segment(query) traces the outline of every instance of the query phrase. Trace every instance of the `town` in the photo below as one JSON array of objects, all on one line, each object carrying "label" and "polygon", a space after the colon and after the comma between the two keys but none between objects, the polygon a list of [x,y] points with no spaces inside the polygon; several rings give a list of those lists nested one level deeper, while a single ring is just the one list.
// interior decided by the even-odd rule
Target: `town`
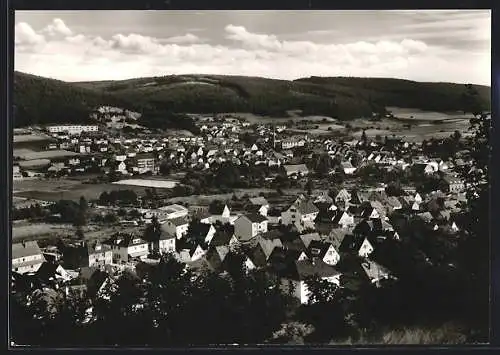
[{"label": "town", "polygon": [[[132,133],[124,133],[123,126],[136,120],[139,114],[112,107],[100,107],[100,121],[94,125],[62,125],[16,129],[14,139],[14,195],[12,215],[14,236],[12,247],[12,292],[50,297],[54,290],[63,290],[67,295],[82,291],[93,301],[108,297],[116,281],[127,271],[141,278],[167,255],[191,271],[225,274],[232,254],[241,255],[245,271],[264,270],[278,281],[280,290],[293,296],[298,305],[314,303],[307,282],[313,275],[338,287],[355,291],[364,284],[379,288],[398,280],[394,262],[387,254],[387,246],[402,243],[417,231],[435,239],[451,243],[459,238],[462,227],[460,212],[467,202],[463,176],[473,169],[470,148],[458,130],[449,137],[420,142],[407,141],[404,136],[367,137],[365,130],[355,138],[351,133],[322,135],[297,132],[297,126],[289,123],[253,124],[235,114],[192,115],[199,134],[165,134],[136,126]],[[74,195],[64,198],[67,191],[37,194],[36,188],[22,192],[15,184],[68,180],[76,179],[84,186],[103,186],[93,197]],[[16,237],[15,230],[23,223],[66,226],[65,233],[41,235],[41,228],[30,236]],[[446,256],[429,253],[424,256],[423,264],[456,267]],[[91,304],[88,309],[88,322],[93,318]]]}]

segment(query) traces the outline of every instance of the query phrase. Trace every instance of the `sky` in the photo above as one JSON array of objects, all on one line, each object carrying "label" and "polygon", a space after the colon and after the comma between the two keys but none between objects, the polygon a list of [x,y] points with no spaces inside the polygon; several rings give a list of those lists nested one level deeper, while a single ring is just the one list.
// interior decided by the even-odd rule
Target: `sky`
[{"label": "sky", "polygon": [[422,10],[400,11],[123,11],[18,11],[15,15],[15,70],[66,81],[118,80],[139,77],[160,76],[176,74],[213,74],[257,76],[290,80],[302,77],[321,76],[391,77],[418,81],[467,83],[491,85],[491,14],[489,10]]}]

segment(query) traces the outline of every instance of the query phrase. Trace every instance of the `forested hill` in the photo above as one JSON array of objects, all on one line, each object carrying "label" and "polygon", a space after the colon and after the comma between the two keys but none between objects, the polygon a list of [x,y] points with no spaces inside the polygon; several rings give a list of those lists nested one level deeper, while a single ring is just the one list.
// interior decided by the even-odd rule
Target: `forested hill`
[{"label": "forested hill", "polygon": [[[188,113],[251,112],[256,114],[284,116],[288,110],[302,110],[304,115],[325,115],[347,120],[357,117],[370,116],[372,112],[379,112],[388,106],[404,107],[436,111],[456,111],[461,109],[461,98],[464,91],[464,85],[447,83],[422,83],[396,79],[352,78],[337,77],[333,78],[310,77],[291,81],[239,76],[203,75],[177,75],[116,81],[106,81],[71,83],[38,77],[17,72],[14,76],[14,103],[16,108],[15,125],[20,126],[39,123],[84,122],[92,108],[99,105],[114,105],[128,109],[145,112],[166,113]],[[491,87],[476,86],[485,109],[489,109]]]},{"label": "forested hill", "polygon": [[94,107],[105,104],[114,104],[119,105],[124,103],[120,100],[113,96],[93,90],[82,88],[74,84],[18,72],[15,72],[13,80],[13,105],[14,125],[17,127],[40,124],[53,123],[71,123],[88,122],[90,112]]}]

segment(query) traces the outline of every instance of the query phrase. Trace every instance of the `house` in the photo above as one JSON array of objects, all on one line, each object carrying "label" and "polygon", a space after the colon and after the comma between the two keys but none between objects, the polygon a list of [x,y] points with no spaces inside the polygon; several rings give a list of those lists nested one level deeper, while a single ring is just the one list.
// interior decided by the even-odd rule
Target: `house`
[{"label": "house", "polygon": [[339,251],[344,239],[350,232],[345,229],[341,228],[333,228],[325,239],[325,241],[331,244],[335,249],[335,250]]},{"label": "house", "polygon": [[134,236],[130,234],[117,234],[105,242],[105,244],[111,246],[113,253],[113,261],[118,262],[127,263],[133,259],[138,258],[142,259],[146,257],[149,253],[149,247],[148,242],[139,237]]},{"label": "house", "polygon": [[335,285],[340,286],[340,281],[341,273],[333,267],[321,261],[317,261],[313,262],[309,260],[301,260],[294,263],[293,269],[282,277],[280,287],[285,293],[294,295],[302,304],[307,304],[309,301],[310,293],[305,280],[312,276],[317,276],[322,279]]},{"label": "house", "polygon": [[223,205],[214,207],[211,212],[213,215],[219,217],[219,216],[223,219],[227,219],[231,217],[231,213],[230,209],[227,204],[225,204]]},{"label": "house", "polygon": [[386,213],[385,209],[381,203],[377,201],[369,201],[365,207],[363,208],[363,212],[362,216],[366,218],[369,218],[376,219],[383,218],[382,219],[386,217]]},{"label": "house", "polygon": [[311,199],[305,198],[302,194],[286,211],[282,212],[281,216],[281,220],[284,225],[297,224],[295,223],[304,224],[310,222],[314,222],[319,213],[319,209],[315,206]]},{"label": "house", "polygon": [[162,225],[162,229],[171,235],[176,237],[178,239],[182,238],[188,231],[189,222],[188,221],[186,217],[176,217],[178,218],[173,218],[169,219],[163,224]]},{"label": "house", "polygon": [[158,249],[161,254],[175,253],[176,249],[176,240],[177,240],[176,236],[168,233],[161,233],[159,242],[158,243]]},{"label": "house", "polygon": [[295,165],[284,165],[284,168],[287,176],[305,176],[309,174],[309,171],[305,164],[299,164]]},{"label": "house", "polygon": [[352,199],[352,195],[344,188],[345,189],[340,190],[338,194],[336,195],[335,200],[336,203],[342,203],[346,204],[348,202]]},{"label": "house", "polygon": [[309,233],[300,235],[299,238],[302,242],[304,247],[307,248],[309,248],[310,243],[313,241],[319,241],[322,239],[319,233],[314,232],[316,233]]},{"label": "house", "polygon": [[83,132],[97,132],[98,130],[98,126],[96,125],[56,125],[54,126],[49,126],[46,128],[49,133],[63,133],[67,132],[71,135],[79,135]]},{"label": "house", "polygon": [[320,260],[329,265],[333,266],[337,264],[340,259],[340,255],[331,243],[314,240],[309,243],[306,255],[310,260],[316,259]]},{"label": "house", "polygon": [[12,271],[22,274],[29,272],[36,272],[40,267],[45,260],[41,250],[37,242],[35,241],[24,241],[26,242],[14,243],[12,245]]},{"label": "house", "polygon": [[157,168],[156,164],[156,160],[154,155],[150,153],[141,153],[136,155],[134,158],[135,162],[135,169],[139,174],[143,174],[147,172],[155,173]]},{"label": "house", "polygon": [[181,205],[175,204],[171,204],[173,205],[164,206],[159,208],[160,211],[165,214],[165,219],[171,219],[185,217],[188,215],[188,209]]},{"label": "house", "polygon": [[354,215],[347,211],[345,211],[341,213],[338,213],[333,221],[333,223],[347,230],[355,225],[355,220]]},{"label": "house", "polygon": [[23,178],[23,176],[20,170],[20,169],[19,165],[14,165],[13,168],[13,180],[22,180]]},{"label": "house", "polygon": [[192,261],[196,261],[202,258],[206,253],[206,251],[199,245],[197,245],[197,246],[190,250],[189,254],[190,256],[190,260]]},{"label": "house", "polygon": [[343,162],[340,164],[341,166],[342,171],[347,175],[353,175],[356,170],[356,169],[349,161],[347,162]]},{"label": "house", "polygon": [[221,245],[223,246],[211,246],[206,253],[205,257],[207,261],[213,270],[221,270],[223,266],[224,261],[226,257],[229,253],[231,249],[227,246]]},{"label": "house", "polygon": [[445,181],[447,189],[450,193],[458,193],[464,190],[465,189],[465,185],[463,181],[459,178],[455,176],[449,174],[444,176],[443,180]]},{"label": "house", "polygon": [[366,237],[358,235],[357,236],[348,234],[346,234],[339,248],[339,252],[354,253],[361,257],[366,258],[374,251],[374,247]]},{"label": "house", "polygon": [[266,218],[268,219],[268,223],[273,225],[280,224],[281,222],[281,213],[282,213],[279,209],[273,208],[269,210],[268,210]]},{"label": "house", "polygon": [[263,197],[255,197],[249,199],[250,205],[254,207],[254,208],[258,208],[258,213],[262,215],[263,216],[267,216],[267,215],[269,208],[269,204],[267,200]]},{"label": "house", "polygon": [[233,227],[232,231],[222,230],[217,230],[214,235],[209,244],[214,247],[219,246],[228,246],[232,248],[239,244],[238,238],[234,235],[234,229]]},{"label": "house", "polygon": [[55,283],[55,284],[68,282],[75,277],[67,271],[60,265],[47,262],[44,262],[38,269],[36,273],[37,278],[46,284]]},{"label": "house", "polygon": [[91,243],[84,242],[74,245],[70,245],[64,248],[63,255],[64,264],[67,268],[76,269],[83,267],[102,267],[113,262],[113,253],[110,246],[96,241]]},{"label": "house", "polygon": [[370,283],[380,286],[380,282],[392,278],[389,271],[381,265],[369,259],[365,259],[361,264],[364,274]]},{"label": "house", "polygon": [[234,224],[235,230],[234,235],[241,241],[248,241],[253,238],[259,234],[266,233],[268,228],[268,223],[267,218],[259,214],[252,214],[242,215],[235,220]]},{"label": "house", "polygon": [[282,249],[283,245],[280,239],[269,239],[259,238],[256,244],[250,251],[248,256],[250,260],[255,267],[265,267],[268,262],[270,257],[275,249],[278,248]]}]

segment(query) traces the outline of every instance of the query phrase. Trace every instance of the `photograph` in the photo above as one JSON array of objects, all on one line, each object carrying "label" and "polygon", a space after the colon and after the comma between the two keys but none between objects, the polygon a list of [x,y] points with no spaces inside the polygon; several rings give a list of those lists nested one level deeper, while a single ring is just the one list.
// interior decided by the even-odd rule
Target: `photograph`
[{"label": "photograph", "polygon": [[490,343],[490,252],[491,10],[416,10],[15,10],[12,27],[13,69],[11,87],[12,167],[10,221],[9,343],[11,348],[139,348],[152,349],[185,348],[326,347],[486,345]]}]

